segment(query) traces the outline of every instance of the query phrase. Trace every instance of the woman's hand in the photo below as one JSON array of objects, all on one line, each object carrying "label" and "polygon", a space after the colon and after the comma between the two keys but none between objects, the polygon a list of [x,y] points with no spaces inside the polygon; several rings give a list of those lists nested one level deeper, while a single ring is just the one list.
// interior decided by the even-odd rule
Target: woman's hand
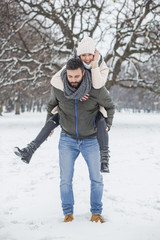
[{"label": "woman's hand", "polygon": [[94,55],[94,61],[98,61],[99,57],[99,51],[96,49],[95,48]]}]

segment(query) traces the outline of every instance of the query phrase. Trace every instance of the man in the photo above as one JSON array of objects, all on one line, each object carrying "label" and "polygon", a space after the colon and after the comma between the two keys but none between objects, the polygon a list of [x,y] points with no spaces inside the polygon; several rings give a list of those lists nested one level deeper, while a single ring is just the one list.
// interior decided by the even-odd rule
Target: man
[{"label": "man", "polygon": [[[102,211],[102,205],[103,183],[102,175],[100,173],[100,159],[99,146],[97,141],[95,119],[99,109],[99,105],[104,106],[107,112],[107,117],[106,124],[109,129],[111,126],[114,113],[114,105],[105,87],[98,89],[92,89],[90,72],[84,70],[84,66],[81,60],[73,58],[68,61],[66,65],[66,69],[63,70],[61,74],[61,81],[51,81],[52,86],[50,99],[47,110],[48,112],[47,120],[51,117],[52,113],[51,112],[54,107],[58,105],[59,121],[62,128],[59,144],[60,181],[60,187],[62,206],[63,212],[65,216],[64,221],[68,222],[73,220],[73,211],[74,199],[72,185],[72,181],[74,169],[74,163],[80,152],[87,163],[91,185],[91,212],[92,214],[91,221],[99,222],[104,222],[104,221],[101,215]],[[88,93],[90,94],[88,101],[80,101],[80,99]]]}]

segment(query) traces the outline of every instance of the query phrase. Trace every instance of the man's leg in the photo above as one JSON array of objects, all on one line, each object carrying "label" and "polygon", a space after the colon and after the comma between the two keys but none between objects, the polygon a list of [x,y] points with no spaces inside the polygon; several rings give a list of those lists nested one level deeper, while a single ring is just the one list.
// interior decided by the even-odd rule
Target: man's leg
[{"label": "man's leg", "polygon": [[84,139],[83,138],[82,143],[80,146],[80,150],[88,166],[90,179],[91,181],[91,199],[90,197],[91,205],[91,210],[92,214],[101,214],[102,210],[102,204],[103,184],[103,178],[101,174],[100,173],[100,158],[99,147],[98,142],[96,137],[94,138]]},{"label": "man's leg", "polygon": [[60,174],[60,191],[61,195],[62,207],[64,215],[70,214],[73,213],[74,197],[73,195],[72,182],[74,170],[74,165],[75,161],[79,154],[79,150],[75,147],[77,146],[76,139],[73,138],[68,135],[63,131],[61,133],[59,144],[59,154]]}]

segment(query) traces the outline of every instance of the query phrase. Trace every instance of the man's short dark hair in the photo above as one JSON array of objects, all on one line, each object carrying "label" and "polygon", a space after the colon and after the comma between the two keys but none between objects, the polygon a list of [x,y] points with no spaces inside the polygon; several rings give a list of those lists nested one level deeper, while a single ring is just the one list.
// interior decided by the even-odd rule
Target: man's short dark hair
[{"label": "man's short dark hair", "polygon": [[83,62],[78,58],[72,58],[69,60],[68,61],[66,65],[66,70],[75,70],[79,68],[82,70],[83,73],[84,67]]}]

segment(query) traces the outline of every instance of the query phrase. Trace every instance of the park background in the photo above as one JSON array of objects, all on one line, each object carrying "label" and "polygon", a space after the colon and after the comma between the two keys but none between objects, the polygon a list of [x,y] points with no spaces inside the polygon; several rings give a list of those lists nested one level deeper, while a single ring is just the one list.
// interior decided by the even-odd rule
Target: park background
[{"label": "park background", "polygon": [[[160,182],[159,174],[160,166],[160,150],[159,146],[160,138],[160,57],[159,53],[160,39],[160,5],[158,0],[127,0],[123,1],[101,0],[97,1],[93,0],[52,0],[48,1],[40,0],[1,0],[0,5],[0,110],[0,187],[1,191],[0,204],[0,240],[23,240],[81,239],[136,240],[159,240],[160,236],[159,224],[160,220],[160,196],[159,192]],[[89,182],[87,168],[81,155],[77,160],[75,168],[74,184],[75,198],[75,221],[68,224],[63,223],[63,215],[61,209],[59,190],[58,145],[60,126],[55,130],[54,135],[37,150],[29,165],[24,164],[14,154],[13,150],[15,146],[23,147],[34,138],[46,121],[46,108],[50,93],[50,80],[53,74],[59,70],[69,58],[73,56],[78,43],[85,35],[93,38],[97,48],[101,53],[110,70],[106,87],[109,91],[116,105],[116,112],[112,128],[109,134],[110,138],[110,174],[104,175],[104,193],[103,200],[104,206],[103,215],[106,220],[105,224],[90,223],[89,200]]]}]

